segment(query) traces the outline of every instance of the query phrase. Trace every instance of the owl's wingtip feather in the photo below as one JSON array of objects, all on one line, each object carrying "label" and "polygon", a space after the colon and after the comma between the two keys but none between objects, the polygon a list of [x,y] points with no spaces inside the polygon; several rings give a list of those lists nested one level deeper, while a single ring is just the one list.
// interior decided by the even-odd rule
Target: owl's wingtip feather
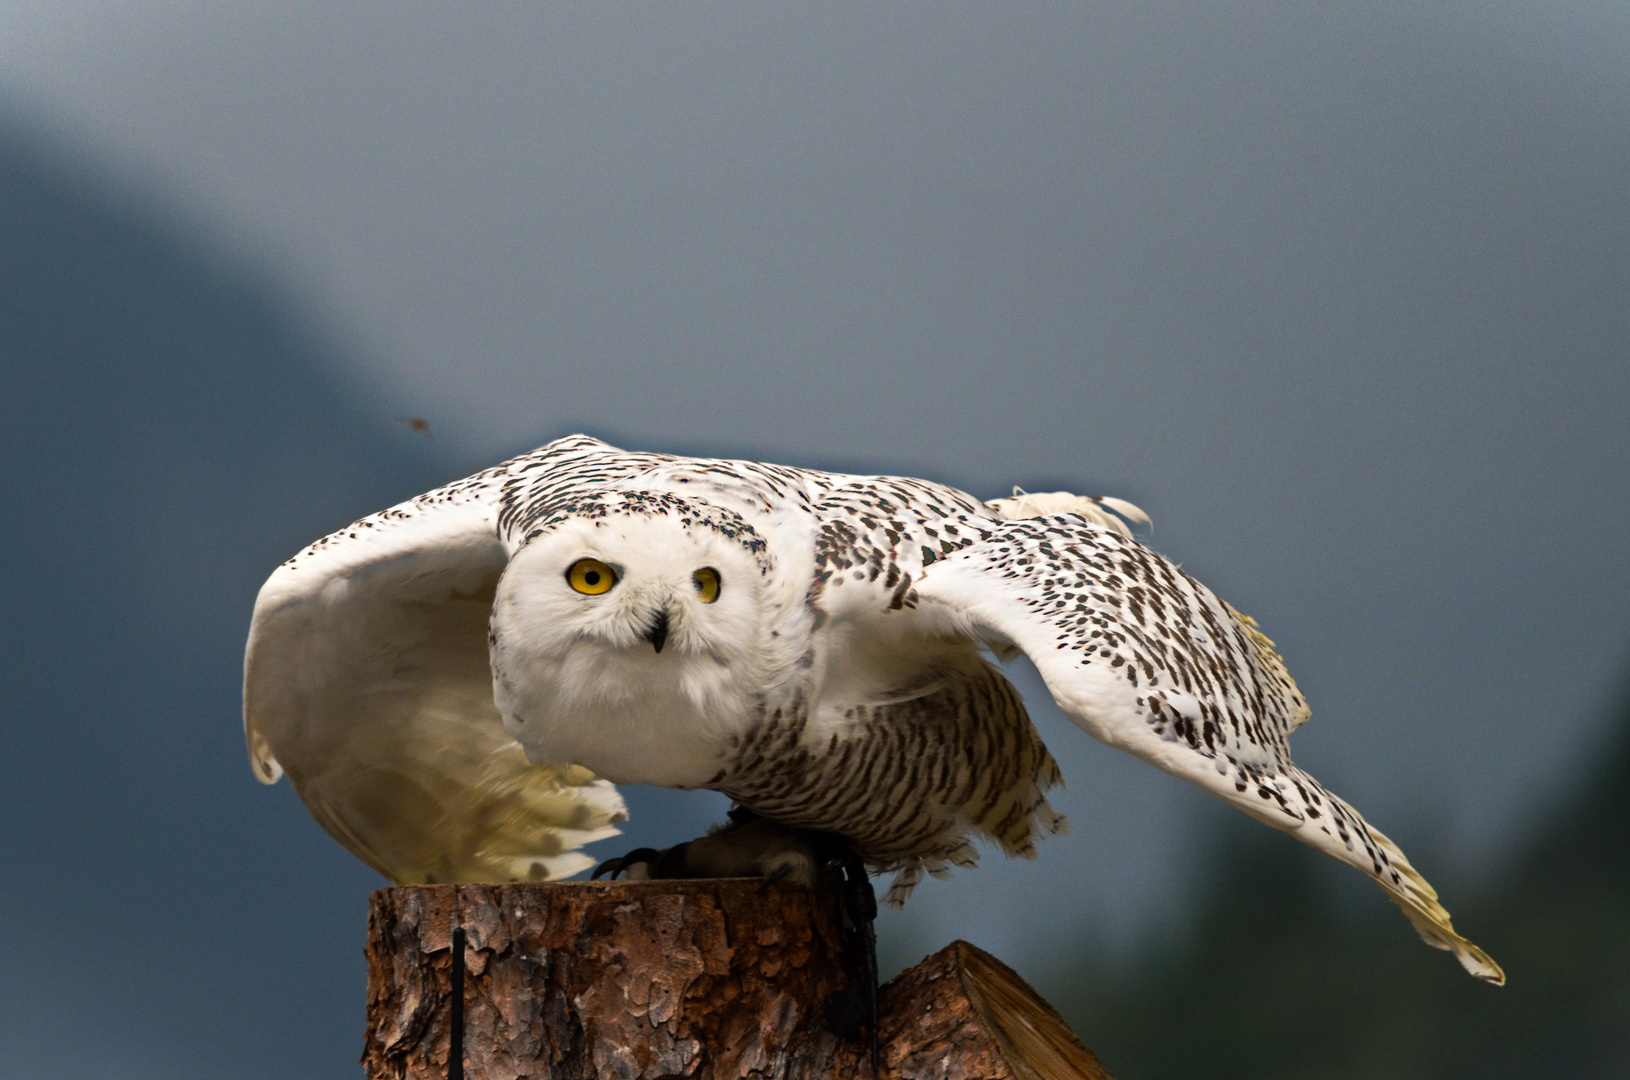
[{"label": "owl's wingtip feather", "polygon": [[1502,969],[1490,956],[1455,930],[1448,911],[1438,902],[1436,890],[1413,868],[1396,844],[1373,827],[1369,827],[1370,836],[1386,851],[1392,866],[1402,873],[1407,884],[1402,887],[1393,887],[1384,881],[1380,882],[1390,898],[1399,906],[1424,941],[1433,947],[1451,952],[1470,975],[1495,985],[1504,985],[1506,978]]},{"label": "owl's wingtip feather", "polygon": [[273,754],[264,737],[251,726],[246,723],[246,733],[250,760],[253,773],[262,784],[270,785],[278,782],[284,774],[284,770]]},{"label": "owl's wingtip feather", "polygon": [[1452,953],[1467,972],[1477,978],[1493,985],[1505,985],[1506,977],[1500,966],[1485,952],[1455,930],[1445,909],[1435,902],[1421,903],[1411,897],[1389,891],[1389,896],[1404,912],[1422,939],[1429,945]]}]

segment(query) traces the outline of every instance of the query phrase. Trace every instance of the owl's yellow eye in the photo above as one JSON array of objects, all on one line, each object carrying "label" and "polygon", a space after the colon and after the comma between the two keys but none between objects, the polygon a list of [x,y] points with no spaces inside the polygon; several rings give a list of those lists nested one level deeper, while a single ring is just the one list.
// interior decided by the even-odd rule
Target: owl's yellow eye
[{"label": "owl's yellow eye", "polygon": [[717,571],[711,568],[702,568],[693,573],[693,582],[700,600],[705,603],[711,603],[717,600],[720,592],[720,579]]},{"label": "owl's yellow eye", "polygon": [[567,579],[572,588],[577,592],[589,595],[598,595],[607,592],[617,581],[616,572],[607,564],[591,558],[577,560],[567,571]]}]

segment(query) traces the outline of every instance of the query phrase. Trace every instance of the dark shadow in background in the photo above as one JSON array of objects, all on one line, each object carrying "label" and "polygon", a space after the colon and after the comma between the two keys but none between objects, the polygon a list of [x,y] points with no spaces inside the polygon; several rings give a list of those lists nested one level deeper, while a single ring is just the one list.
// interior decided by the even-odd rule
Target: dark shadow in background
[{"label": "dark shadow in background", "polygon": [[8,945],[0,962],[0,1056],[8,1076],[104,1075],[110,1061],[124,1061],[133,1077],[341,1075],[359,1047],[362,898],[373,876],[317,833],[287,791],[270,794],[245,781],[237,676],[253,593],[270,568],[305,541],[345,522],[383,490],[410,496],[435,477],[428,455],[404,439],[397,451],[378,417],[365,416],[333,375],[326,347],[280,312],[263,284],[145,226],[111,193],[16,122],[0,125],[0,381],[5,619],[0,620],[0,680],[5,704],[0,769],[6,887],[0,897]]}]

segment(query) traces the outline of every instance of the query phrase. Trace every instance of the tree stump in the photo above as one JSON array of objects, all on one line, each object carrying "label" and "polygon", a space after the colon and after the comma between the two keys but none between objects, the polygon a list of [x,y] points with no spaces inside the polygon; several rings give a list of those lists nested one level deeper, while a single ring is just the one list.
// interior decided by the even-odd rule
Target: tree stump
[{"label": "tree stump", "polygon": [[[1112,1080],[1110,1074],[1056,1013],[1023,979],[992,955],[964,941],[957,941],[903,972],[883,988],[880,1015],[884,1080]],[[835,1077],[866,1077],[866,1062],[851,1044],[842,1048]]]},{"label": "tree stump", "polygon": [[[445,1080],[450,1074],[455,974],[462,980],[462,1075],[468,1080],[694,1077],[698,1080],[849,1080],[870,1075],[864,1031],[839,1037],[829,1017],[855,1014],[859,962],[844,926],[837,888],[806,888],[745,880],[647,882],[447,885],[383,889],[374,893],[370,907],[368,1025],[363,1061],[369,1080]],[[1065,1080],[1109,1077],[1051,1009],[1009,969],[976,948],[958,941],[906,972],[884,989],[882,999],[883,1080]],[[456,972],[451,945],[459,928],[464,938],[462,973]]]}]

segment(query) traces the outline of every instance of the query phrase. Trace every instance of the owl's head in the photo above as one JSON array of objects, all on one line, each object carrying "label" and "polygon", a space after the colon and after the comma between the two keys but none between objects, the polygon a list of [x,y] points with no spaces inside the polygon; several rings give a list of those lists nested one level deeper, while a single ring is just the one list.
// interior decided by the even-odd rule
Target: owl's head
[{"label": "owl's head", "polygon": [[[739,514],[708,503],[659,492],[607,492],[572,501],[531,526],[500,580],[493,608],[491,639],[496,701],[511,730],[536,760],[573,761],[617,779],[604,760],[608,739],[650,740],[650,732],[701,725],[714,734],[733,726],[762,682],[775,604],[767,594],[774,566],[763,538]],[[647,747],[648,752],[674,753],[674,748]]]}]

